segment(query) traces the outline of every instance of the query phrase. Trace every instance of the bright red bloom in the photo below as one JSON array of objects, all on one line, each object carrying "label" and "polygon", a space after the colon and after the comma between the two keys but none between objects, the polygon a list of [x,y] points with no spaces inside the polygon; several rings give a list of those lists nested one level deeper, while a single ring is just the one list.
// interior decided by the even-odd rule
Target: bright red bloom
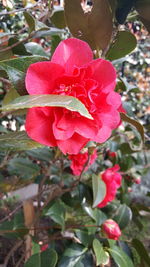
[{"label": "bright red bloom", "polygon": [[86,42],[74,38],[70,38],[61,42],[56,49],[50,62],[39,62],[30,65],[27,71],[26,78],[26,89],[30,95],[43,94],[53,94],[74,96],[80,100],[86,107],[94,120],[91,120],[82,116],[77,112],[70,111],[64,108],[56,107],[35,107],[28,110],[25,127],[28,135],[34,140],[42,144],[54,147],[54,146],[58,146],[63,153],[78,154],[83,147],[90,141],[95,141],[101,143],[105,142],[111,135],[112,130],[118,127],[120,120],[119,112],[121,112],[121,98],[119,94],[114,91],[116,80],[116,72],[112,64],[106,60],[100,59],[93,60],[93,55],[92,51]]},{"label": "bright red bloom", "polygon": [[97,206],[101,208],[107,205],[107,203],[111,201],[115,198],[117,190],[121,185],[122,176],[121,175],[119,172],[116,172],[120,169],[119,165],[115,164],[114,167],[106,169],[102,174],[102,180],[105,182],[106,186],[106,195],[104,199],[103,199],[101,203]]},{"label": "bright red bloom", "polygon": [[102,231],[105,235],[105,236],[109,238],[109,239],[118,240],[121,235],[121,231],[118,224],[113,220],[111,219],[109,219],[105,221],[102,225]]},{"label": "bright red bloom", "polygon": [[[69,159],[72,161],[71,166],[70,166],[72,170],[74,175],[80,175],[82,171],[84,166],[88,159],[88,151],[82,153],[82,150],[79,154],[75,155],[69,155]],[[89,157],[89,162],[84,171],[87,171],[89,167],[89,166],[93,164],[97,157],[97,153],[95,149],[92,154]]]}]

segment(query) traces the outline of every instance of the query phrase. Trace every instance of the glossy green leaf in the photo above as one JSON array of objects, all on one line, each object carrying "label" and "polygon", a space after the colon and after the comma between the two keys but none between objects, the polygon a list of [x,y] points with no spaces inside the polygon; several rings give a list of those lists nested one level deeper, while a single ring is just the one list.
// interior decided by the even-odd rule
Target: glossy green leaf
[{"label": "glossy green leaf", "polygon": [[35,20],[33,16],[28,12],[24,11],[26,12],[23,13],[27,23],[29,27],[29,32],[32,33],[30,32],[35,31]]},{"label": "glossy green leaf", "polygon": [[51,18],[50,18],[52,23],[56,26],[55,27],[62,29],[66,27],[66,24],[64,14],[64,9],[58,9],[60,10],[55,10]]},{"label": "glossy green leaf", "polygon": [[141,260],[145,262],[149,267],[150,265],[150,257],[146,249],[141,241],[137,239],[133,239],[132,242],[133,247],[134,247],[140,256]]},{"label": "glossy green leaf", "polygon": [[42,145],[32,140],[27,136],[26,132],[22,131],[20,132],[13,132],[6,134],[1,135],[0,138],[0,149],[5,150],[21,151],[28,150],[36,148],[43,147]]},{"label": "glossy green leaf", "polygon": [[75,230],[75,232],[77,237],[85,247],[87,247],[91,245],[93,240],[93,235],[89,234],[87,230],[88,229],[82,230],[79,229]]},{"label": "glossy green leaf", "polygon": [[63,231],[64,230],[65,224],[65,210],[63,202],[59,201],[56,202],[48,209],[44,215],[47,216],[49,216],[53,221],[62,226]]},{"label": "glossy green leaf", "polygon": [[101,264],[106,265],[109,261],[109,255],[108,253],[104,251],[103,247],[99,241],[98,239],[94,239],[93,244],[93,249],[95,254],[96,260],[96,266],[99,266]]},{"label": "glossy green leaf", "polygon": [[106,55],[106,59],[111,60],[111,61],[114,60],[121,58],[132,52],[136,47],[137,43],[135,36],[131,33],[127,31],[119,31],[114,42],[111,46]]},{"label": "glossy green leaf", "polygon": [[93,6],[91,12],[84,12],[81,6],[81,1],[79,0],[65,0],[65,8],[64,6],[66,22],[69,29],[73,35],[75,37],[83,40],[87,42],[88,42],[92,49],[105,49],[109,43],[111,38],[112,32],[112,14],[107,0],[103,1],[104,0],[94,1]]},{"label": "glossy green leaf", "polygon": [[75,111],[80,113],[83,116],[87,118],[92,119],[92,118],[88,111],[82,102],[80,102],[77,98],[70,96],[64,95],[66,96],[58,95],[48,95],[44,94],[46,95],[28,95],[20,97],[16,99],[11,103],[7,105],[2,107],[2,110],[8,111],[10,110],[14,110],[27,108],[38,107],[62,107],[67,109],[71,111]]},{"label": "glossy green leaf", "polygon": [[47,57],[49,60],[49,56],[48,53],[46,53],[42,46],[40,44],[33,42],[29,42],[25,44],[25,49],[26,47],[27,52],[32,53],[30,54],[40,56]]},{"label": "glossy green leaf", "polygon": [[113,248],[110,248],[109,251],[114,260],[118,266],[119,267],[134,267],[134,266],[132,261],[123,250],[116,246],[113,246]]},{"label": "glossy green leaf", "polygon": [[87,250],[87,248],[86,248],[81,245],[75,244],[73,244],[70,246],[65,250],[63,255],[58,264],[58,267],[72,267],[77,266],[80,261]]},{"label": "glossy green leaf", "polygon": [[119,225],[121,229],[124,229],[130,222],[132,218],[132,212],[130,208],[125,204],[122,205],[121,204],[118,210],[117,208],[117,212],[113,218]]},{"label": "glossy green leaf", "polygon": [[56,251],[52,249],[48,249],[44,251],[43,252],[32,255],[25,264],[24,267],[55,267],[57,262],[58,258]]},{"label": "glossy green leaf", "polygon": [[[18,55],[25,56],[30,55],[30,53],[28,53],[26,49],[24,44],[23,43],[19,43],[19,44],[12,48],[12,51],[14,55]],[[19,41],[19,39],[15,37],[11,37],[13,38],[10,38],[8,42],[8,46],[11,46],[15,44]]]},{"label": "glossy green leaf", "polygon": [[10,80],[17,91],[20,95],[24,95],[27,94],[24,81],[25,77],[25,74],[29,65],[36,62],[43,61],[47,60],[48,59],[43,57],[37,56],[27,56],[29,57],[24,57],[7,60],[4,60],[0,62],[0,70],[4,70],[7,74]]},{"label": "glossy green leaf", "polygon": [[106,186],[104,182],[102,180],[99,174],[98,176],[94,175],[92,176],[92,180],[93,196],[93,209],[95,206],[96,208],[98,204],[105,198],[106,192]]}]

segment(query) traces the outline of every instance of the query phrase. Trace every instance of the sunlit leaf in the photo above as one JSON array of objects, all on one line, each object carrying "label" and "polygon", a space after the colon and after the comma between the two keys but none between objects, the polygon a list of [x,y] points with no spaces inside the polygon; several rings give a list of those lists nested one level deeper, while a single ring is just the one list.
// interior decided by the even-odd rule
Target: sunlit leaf
[{"label": "sunlit leaf", "polygon": [[137,43],[135,36],[131,33],[127,31],[119,31],[116,37],[114,42],[110,47],[106,55],[106,59],[111,60],[111,61],[114,60],[121,58],[132,52],[136,47]]},{"label": "sunlit leaf", "polygon": [[70,96],[64,95],[66,96],[58,95],[48,95],[44,94],[46,95],[28,95],[20,97],[16,99],[12,102],[7,105],[3,106],[1,109],[5,111],[12,110],[22,109],[26,108],[39,107],[62,107],[67,109],[71,111],[75,111],[80,113],[81,115],[90,119],[92,119],[92,117],[82,102],[80,102],[77,98]]},{"label": "sunlit leaf", "polygon": [[105,197],[106,193],[106,186],[105,184],[100,177],[100,176],[93,175],[92,177],[92,181],[93,195],[93,208],[96,207],[97,207],[97,205],[101,203]]},{"label": "sunlit leaf", "polygon": [[106,265],[109,261],[109,255],[108,253],[104,251],[103,247],[99,241],[98,239],[94,239],[93,243],[93,247],[96,258],[96,266],[99,266],[101,264]]}]

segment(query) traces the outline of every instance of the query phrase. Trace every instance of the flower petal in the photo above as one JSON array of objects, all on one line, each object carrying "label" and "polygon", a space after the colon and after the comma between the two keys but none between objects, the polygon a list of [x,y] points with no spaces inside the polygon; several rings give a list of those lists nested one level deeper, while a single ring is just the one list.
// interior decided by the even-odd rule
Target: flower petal
[{"label": "flower petal", "polygon": [[75,133],[72,137],[64,141],[60,140],[57,140],[57,144],[60,149],[64,154],[68,153],[69,154],[78,154],[82,148],[86,145],[89,140],[90,139],[87,139],[83,137],[78,134]]},{"label": "flower petal", "polygon": [[[44,145],[51,146],[57,146],[56,141],[53,135],[52,128],[53,119],[54,119],[52,108],[44,107],[46,108],[36,108],[38,107],[29,109],[27,114],[25,126],[27,134],[34,140]],[[49,111],[49,115],[47,116],[44,114],[48,114],[48,110]],[[43,111],[45,110],[46,112]]]},{"label": "flower petal", "polygon": [[48,94],[52,93],[52,92],[55,87],[55,82],[57,78],[61,76],[64,72],[64,68],[61,66],[57,64],[50,62],[39,62],[30,65],[27,71],[25,82],[26,82],[26,88],[29,94],[33,95],[34,94]]},{"label": "flower petal", "polygon": [[51,61],[55,63],[59,64],[65,68],[66,72],[71,74],[75,66],[82,66],[90,62],[93,58],[93,54],[91,49],[87,43],[78,39],[74,38],[70,38],[60,42],[60,43],[56,49],[52,57]]},{"label": "flower petal", "polygon": [[114,90],[116,83],[116,73],[115,69],[112,64],[108,61],[102,59],[98,59],[96,60],[92,60],[92,61],[89,65],[91,66],[93,73],[92,77],[91,78],[99,82],[100,86],[101,86],[101,90],[106,93],[107,93]]},{"label": "flower petal", "polygon": [[105,142],[111,135],[111,129],[108,127],[104,125],[103,125],[96,136],[92,141],[93,141],[101,143]]}]

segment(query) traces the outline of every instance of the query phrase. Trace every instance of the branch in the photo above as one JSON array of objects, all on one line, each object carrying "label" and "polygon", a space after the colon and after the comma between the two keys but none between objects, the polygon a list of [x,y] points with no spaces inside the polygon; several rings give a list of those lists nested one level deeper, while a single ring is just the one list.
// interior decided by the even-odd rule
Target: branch
[{"label": "branch", "polygon": [[29,9],[31,9],[41,4],[39,3],[37,3],[33,5],[32,6],[23,8],[17,9],[10,11],[6,12],[2,12],[1,11],[0,16],[8,15],[16,13],[25,11]]},{"label": "branch", "polygon": [[23,244],[23,240],[22,240],[18,242],[12,247],[12,248],[7,255],[4,261],[4,265],[3,263],[4,267],[7,267],[9,260],[12,254]]}]

